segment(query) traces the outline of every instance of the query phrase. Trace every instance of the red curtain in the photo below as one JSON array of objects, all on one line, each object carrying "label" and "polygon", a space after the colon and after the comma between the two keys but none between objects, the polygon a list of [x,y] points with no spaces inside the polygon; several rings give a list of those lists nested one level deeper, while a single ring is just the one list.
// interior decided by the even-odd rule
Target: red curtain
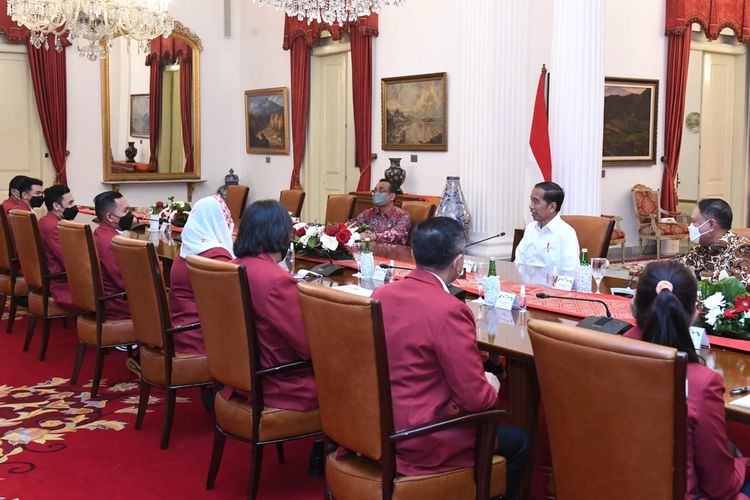
[{"label": "red curtain", "polygon": [[370,34],[363,34],[353,28],[350,34],[353,88],[352,86],[355,135],[355,162],[360,171],[360,177],[357,187],[357,191],[369,191],[371,187],[371,150],[372,128],[372,40]]},{"label": "red curtain", "polygon": [[160,119],[162,71],[161,56],[161,50],[154,50],[154,46],[161,41],[161,37],[157,40],[152,41],[151,50],[146,59],[146,65],[150,67],[149,92],[149,143],[150,149],[149,170],[154,172],[158,171],[158,146]]},{"label": "red curtain", "polygon": [[681,34],[673,34],[668,36],[668,50],[666,104],[664,161],[664,169],[661,192],[661,206],[666,210],[675,211],[677,203],[676,181],[682,135],[686,88],[690,51],[690,38],[691,34],[689,30]]},{"label": "red curtain", "polygon": [[55,50],[53,37],[50,37],[50,49],[37,49],[32,45],[27,43],[28,54],[33,86],[43,133],[56,174],[55,182],[66,184],[67,104],[66,71],[66,49],[59,51]]},{"label": "red curtain", "polygon": [[304,157],[309,109],[310,81],[310,65],[311,49],[305,42],[304,38],[297,38],[292,42],[290,54],[291,68],[291,88],[293,163],[293,168],[290,185],[290,189],[301,189],[300,176],[301,165]]},{"label": "red curtain", "polygon": [[[7,13],[7,0],[0,0],[0,34],[6,35],[5,36],[7,43],[17,44],[26,43],[29,38],[29,31],[27,28],[20,26],[15,22],[11,20]],[[50,45],[54,48],[54,43]]]},{"label": "red curtain", "polygon": [[194,159],[192,137],[192,50],[188,45],[184,49],[183,55],[180,59],[180,89],[182,128],[182,135],[186,160],[184,170],[184,172],[194,172]]},{"label": "red curtain", "polygon": [[727,26],[733,30],[740,41],[744,44],[750,43],[750,0],[666,0],[666,34],[681,34],[694,22],[699,23],[705,31],[708,38],[714,40],[718,38],[720,31]]}]

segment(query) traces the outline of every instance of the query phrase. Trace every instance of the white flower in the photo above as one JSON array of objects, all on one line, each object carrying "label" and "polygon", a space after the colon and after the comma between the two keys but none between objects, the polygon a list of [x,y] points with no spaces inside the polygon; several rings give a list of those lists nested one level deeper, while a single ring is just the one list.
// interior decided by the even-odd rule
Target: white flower
[{"label": "white flower", "polygon": [[715,309],[711,309],[705,314],[706,321],[709,325],[714,326],[718,317],[721,316],[723,311],[719,308],[713,308]]},{"label": "white flower", "polygon": [[719,276],[719,280],[722,280],[729,277],[729,275],[727,271],[725,270],[721,270]]},{"label": "white flower", "polygon": [[712,310],[718,308],[724,308],[726,305],[726,300],[721,292],[717,292],[712,295],[706,298],[703,303],[707,309]]},{"label": "white flower", "polygon": [[296,230],[300,229],[301,228],[306,226],[306,223],[302,222],[300,222],[298,223],[293,225],[293,229]]},{"label": "white flower", "polygon": [[338,246],[338,242],[336,237],[328,235],[324,233],[320,235],[321,244],[327,249],[331,251],[335,251]]}]

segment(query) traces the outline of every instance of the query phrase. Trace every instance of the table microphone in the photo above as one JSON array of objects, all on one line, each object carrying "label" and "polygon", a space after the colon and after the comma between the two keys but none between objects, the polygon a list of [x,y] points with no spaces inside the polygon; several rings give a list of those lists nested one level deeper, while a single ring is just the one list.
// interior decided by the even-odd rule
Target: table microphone
[{"label": "table microphone", "polygon": [[507,233],[503,232],[502,232],[495,235],[485,238],[484,239],[469,243],[469,244],[465,245],[465,248],[493,239],[501,237],[505,235]]},{"label": "table microphone", "polygon": [[411,271],[415,269],[413,268],[412,268],[382,263],[378,265],[380,266],[379,267],[386,269],[395,269]]},{"label": "table microphone", "polygon": [[606,303],[602,300],[577,297],[569,297],[552,295],[542,292],[538,292],[535,297],[543,299],[552,298],[566,300],[582,301],[599,303],[604,306],[606,313],[606,317],[602,316],[589,316],[580,321],[577,326],[583,328],[598,331],[604,333],[621,335],[633,326],[629,323],[612,317],[611,313]]}]

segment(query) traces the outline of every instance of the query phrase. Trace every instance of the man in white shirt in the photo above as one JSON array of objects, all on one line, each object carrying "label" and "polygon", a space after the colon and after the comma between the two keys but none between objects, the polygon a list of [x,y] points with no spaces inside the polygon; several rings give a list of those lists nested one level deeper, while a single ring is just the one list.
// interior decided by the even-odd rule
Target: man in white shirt
[{"label": "man in white shirt", "polygon": [[524,235],[516,250],[514,262],[518,265],[544,267],[556,272],[573,272],[579,267],[579,247],[577,235],[574,229],[563,220],[559,214],[564,198],[564,191],[558,184],[551,182],[543,182],[535,185],[531,193],[529,208],[534,222],[530,223],[525,229]]}]

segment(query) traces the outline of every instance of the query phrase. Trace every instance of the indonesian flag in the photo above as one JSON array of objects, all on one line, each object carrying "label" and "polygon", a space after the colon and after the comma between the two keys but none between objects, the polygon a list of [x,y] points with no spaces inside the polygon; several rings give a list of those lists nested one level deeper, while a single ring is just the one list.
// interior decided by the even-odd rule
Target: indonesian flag
[{"label": "indonesian flag", "polygon": [[535,101],[529,142],[533,160],[533,166],[540,171],[543,181],[551,181],[552,175],[552,167],[546,105],[545,100],[544,91],[545,79],[547,71],[543,64],[539,79]]}]

